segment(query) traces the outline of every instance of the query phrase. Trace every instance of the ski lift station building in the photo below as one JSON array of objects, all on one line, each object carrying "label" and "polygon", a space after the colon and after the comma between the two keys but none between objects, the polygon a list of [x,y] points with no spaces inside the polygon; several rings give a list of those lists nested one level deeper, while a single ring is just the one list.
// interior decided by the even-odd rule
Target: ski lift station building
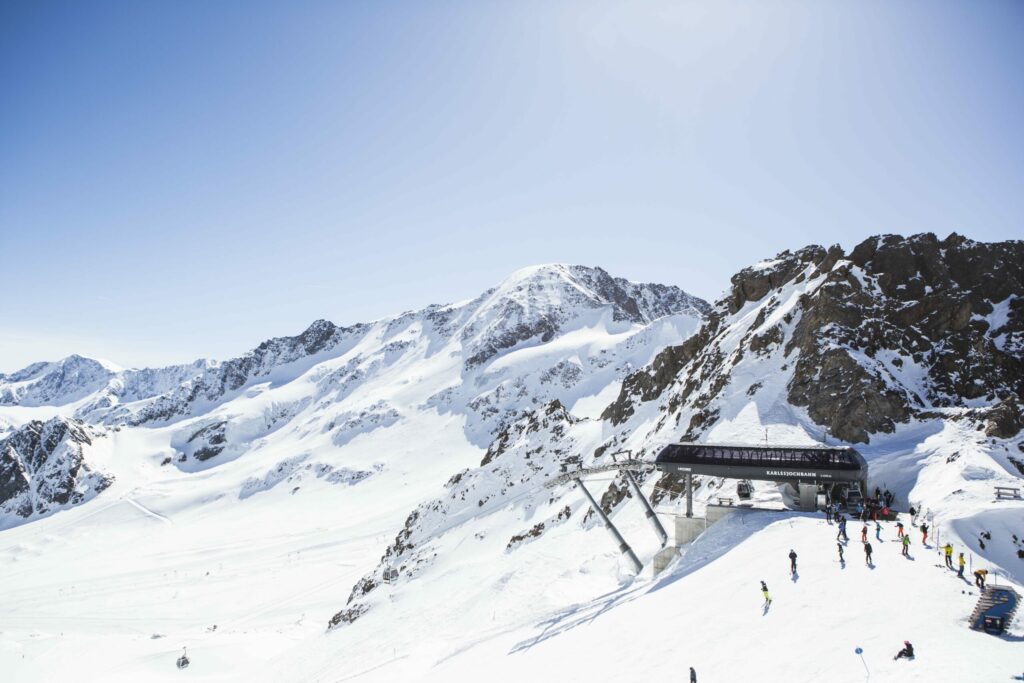
[{"label": "ski lift station building", "polygon": [[862,455],[852,448],[826,445],[797,446],[769,445],[763,446],[685,442],[667,445],[657,456],[655,464],[659,470],[686,476],[688,517],[692,512],[692,474],[698,474],[744,480],[759,480],[790,484],[799,492],[801,507],[811,510],[815,509],[817,492],[821,486],[830,492],[835,485],[859,488],[863,494],[867,491],[868,466]]}]

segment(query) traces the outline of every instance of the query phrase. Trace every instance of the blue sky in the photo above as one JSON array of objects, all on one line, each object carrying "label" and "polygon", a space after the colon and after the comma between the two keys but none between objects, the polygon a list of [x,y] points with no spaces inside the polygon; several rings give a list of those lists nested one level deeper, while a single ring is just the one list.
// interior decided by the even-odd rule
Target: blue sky
[{"label": "blue sky", "polygon": [[296,333],[320,316],[345,324],[475,295],[521,266],[545,262],[594,264],[631,279],[672,283],[711,300],[739,267],[807,243],[853,245],[871,233],[960,232],[980,241],[1024,238],[1024,40],[1024,3],[1012,1],[940,2],[569,2],[500,0],[388,2],[45,2],[8,0],[0,5],[0,246],[5,286],[0,294],[0,372],[76,352],[139,366],[237,354],[270,336]]}]

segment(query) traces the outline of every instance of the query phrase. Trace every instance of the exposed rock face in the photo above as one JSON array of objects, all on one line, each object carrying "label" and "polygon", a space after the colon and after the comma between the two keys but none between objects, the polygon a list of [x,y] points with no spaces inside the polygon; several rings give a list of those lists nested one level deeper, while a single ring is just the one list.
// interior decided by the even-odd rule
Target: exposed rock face
[{"label": "exposed rock face", "polygon": [[[687,438],[696,438],[717,419],[716,402],[733,379],[735,366],[762,358],[765,372],[788,373],[786,398],[791,405],[805,407],[810,417],[842,440],[866,443],[872,433],[889,432],[921,411],[957,407],[975,407],[1024,398],[1024,242],[976,243],[954,234],[943,241],[925,233],[908,238],[885,236],[869,238],[846,255],[837,245],[828,249],[816,246],[783,254],[734,275],[731,288],[700,332],[682,345],[666,348],[649,367],[625,379],[618,398],[603,415],[615,425],[624,424],[642,402],[665,399],[665,429],[684,424]],[[1008,407],[995,430],[1007,434],[1014,424]],[[753,397],[761,387],[752,383],[744,389]]]},{"label": "exposed rock face", "polygon": [[196,446],[192,457],[201,462],[211,459],[222,452],[227,441],[226,432],[227,421],[220,421],[215,423],[206,425],[200,428],[189,437],[188,442]]},{"label": "exposed rock face", "polygon": [[85,461],[82,448],[92,443],[86,427],[80,423],[58,417],[45,422],[32,421],[17,429],[0,442],[0,524],[4,524],[4,517],[27,518],[34,515],[43,515],[65,506],[78,504],[94,496],[109,486],[113,478],[94,471]]},{"label": "exposed rock face", "polygon": [[986,423],[985,432],[986,436],[1006,439],[1015,437],[1024,427],[1024,414],[1020,405],[1013,398],[1001,403],[990,411]]},{"label": "exposed rock face", "polygon": [[676,287],[655,284],[635,283],[612,277],[603,269],[580,266],[548,265],[520,271],[476,301],[477,311],[461,333],[464,343],[469,349],[465,363],[467,368],[477,367],[501,352],[533,339],[548,342],[562,330],[565,324],[589,310],[596,310],[610,305],[613,321],[644,324],[667,315],[686,313],[702,318],[711,310],[708,304]]}]

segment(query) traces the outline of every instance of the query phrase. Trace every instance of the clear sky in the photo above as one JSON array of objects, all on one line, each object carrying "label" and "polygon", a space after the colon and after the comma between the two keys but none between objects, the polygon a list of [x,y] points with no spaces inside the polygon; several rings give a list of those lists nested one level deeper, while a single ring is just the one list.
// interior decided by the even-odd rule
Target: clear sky
[{"label": "clear sky", "polygon": [[871,233],[960,232],[980,241],[1024,238],[1024,3],[1016,0],[803,2],[723,2],[467,0],[308,2],[5,0],[0,6],[0,372],[78,352],[131,366],[232,356],[271,336],[297,333],[318,317],[345,324],[474,296],[520,267],[549,261],[597,265],[629,279],[671,283],[713,300],[736,270],[779,251],[812,243],[853,245]]}]

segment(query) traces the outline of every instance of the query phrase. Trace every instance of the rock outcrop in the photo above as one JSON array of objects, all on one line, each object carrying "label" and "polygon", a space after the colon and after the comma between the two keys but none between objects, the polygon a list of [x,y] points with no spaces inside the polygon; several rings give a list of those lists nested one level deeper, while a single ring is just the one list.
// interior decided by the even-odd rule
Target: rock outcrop
[{"label": "rock outcrop", "polygon": [[[686,438],[696,438],[714,423],[720,394],[738,376],[734,368],[757,357],[763,368],[786,378],[787,403],[805,409],[812,420],[846,442],[868,442],[871,434],[888,432],[923,411],[1024,400],[1024,242],[977,243],[953,234],[944,240],[925,234],[906,238],[891,235],[869,238],[846,255],[837,245],[827,249],[815,246],[783,254],[734,275],[730,292],[718,304],[701,331],[683,344],[664,349],[649,367],[627,378],[616,401],[603,414],[614,424],[623,424],[643,402],[664,399],[667,425],[683,423]],[[1012,420],[1005,416],[1001,422],[1000,433],[1012,428]],[[751,382],[743,389],[753,396],[761,386]]]},{"label": "rock outcrop", "polygon": [[88,426],[59,416],[45,422],[32,421],[15,430],[0,442],[0,525],[7,525],[32,516],[42,516],[61,508],[81,503],[95,496],[110,485],[112,478],[93,469],[85,460],[83,448],[92,444]]}]

